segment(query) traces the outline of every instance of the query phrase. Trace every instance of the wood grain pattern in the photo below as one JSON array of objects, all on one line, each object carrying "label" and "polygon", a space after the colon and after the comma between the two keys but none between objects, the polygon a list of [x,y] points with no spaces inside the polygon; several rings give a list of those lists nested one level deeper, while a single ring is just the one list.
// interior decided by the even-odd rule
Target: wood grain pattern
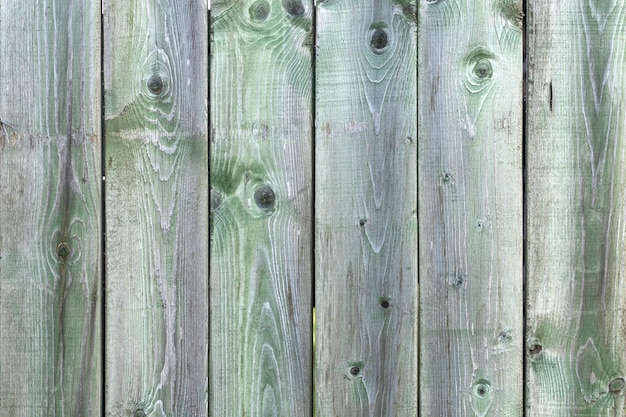
[{"label": "wood grain pattern", "polygon": [[486,2],[470,0],[447,1],[422,0],[420,10],[419,57],[419,127],[420,309],[420,372],[421,414],[427,416],[522,416],[522,348],[524,335],[522,313],[522,19],[521,2],[504,0]]},{"label": "wood grain pattern", "polygon": [[208,177],[207,86],[208,46],[207,5],[205,0],[132,0],[128,1],[107,1],[104,5],[104,42],[106,213],[106,370],[105,416],[164,417],[207,416],[208,280]]},{"label": "wood grain pattern", "polygon": [[416,141],[416,7],[413,1],[357,1],[331,0],[318,4],[316,79],[316,234],[316,350],[315,355],[316,415],[323,416],[417,416],[417,294]]},{"label": "wood grain pattern", "polygon": [[626,336],[626,292],[624,276],[626,269],[626,172],[623,167],[626,160],[625,132],[626,128],[626,1],[578,0],[559,4],[529,1],[528,172],[528,378],[527,382],[528,414],[534,416],[623,416]]},{"label": "wood grain pattern", "polygon": [[228,1],[216,1],[212,6],[211,81],[211,233],[210,310],[211,314],[209,404],[210,416],[309,416],[311,411],[311,140],[311,90],[312,2],[295,0],[275,1]]},{"label": "wood grain pattern", "polygon": [[101,255],[100,88],[99,71],[100,63],[99,4],[95,2],[53,1],[45,2],[19,2],[3,1],[0,5],[0,81],[0,276],[0,415],[15,417],[50,416],[100,416],[101,390]]}]

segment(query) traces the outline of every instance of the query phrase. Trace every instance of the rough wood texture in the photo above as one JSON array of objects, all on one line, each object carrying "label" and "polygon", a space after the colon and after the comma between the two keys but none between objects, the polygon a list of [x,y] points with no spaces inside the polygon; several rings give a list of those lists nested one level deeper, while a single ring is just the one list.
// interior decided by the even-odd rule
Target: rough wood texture
[{"label": "rough wood texture", "polygon": [[204,0],[111,1],[104,4],[105,85],[106,257],[106,416],[167,417],[206,416],[207,411],[208,283],[208,211],[207,52],[208,46],[207,5]]},{"label": "rough wood texture", "polygon": [[417,416],[417,253],[416,184],[417,175],[416,124],[416,7],[413,1],[333,0],[318,4],[317,34],[316,99],[316,312],[317,318],[315,366],[316,413],[320,416]]},{"label": "rough wood texture", "polygon": [[446,1],[423,0],[420,9],[419,58],[419,124],[420,312],[421,414],[425,416],[518,416],[522,414],[522,346],[524,337],[522,311],[522,22],[521,2],[504,0],[486,2],[475,0]]},{"label": "rough wood texture", "polygon": [[0,81],[0,268],[0,415],[15,417],[50,416],[99,416],[101,400],[101,363],[100,304],[101,300],[100,171],[100,66],[99,2],[57,1],[44,2],[3,1],[0,5]]},{"label": "rough wood texture", "polygon": [[558,3],[529,1],[528,181],[528,377],[527,382],[528,416],[624,416],[624,393],[626,333],[626,172],[623,167],[626,160],[626,2],[614,0],[579,0]]},{"label": "rough wood texture", "polygon": [[210,293],[211,328],[209,385],[210,387],[210,416],[309,416],[311,408],[311,139],[311,68],[312,4],[308,1],[229,1],[214,2],[211,12],[212,28],[211,59],[211,207],[212,211]]}]

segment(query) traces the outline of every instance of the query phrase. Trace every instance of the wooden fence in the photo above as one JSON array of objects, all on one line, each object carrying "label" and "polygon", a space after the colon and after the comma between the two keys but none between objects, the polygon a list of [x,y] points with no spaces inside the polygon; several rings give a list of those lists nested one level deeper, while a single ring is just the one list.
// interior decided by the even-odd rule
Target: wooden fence
[{"label": "wooden fence", "polygon": [[422,0],[241,0],[197,0],[1,0],[0,13],[0,417],[79,416],[133,417],[392,416],[624,416],[626,361],[626,0]]}]

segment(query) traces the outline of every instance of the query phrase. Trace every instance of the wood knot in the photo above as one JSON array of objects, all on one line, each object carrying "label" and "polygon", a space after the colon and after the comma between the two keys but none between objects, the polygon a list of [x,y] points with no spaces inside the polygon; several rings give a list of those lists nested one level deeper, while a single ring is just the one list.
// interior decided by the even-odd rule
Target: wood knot
[{"label": "wood knot", "polygon": [[159,96],[163,91],[164,84],[163,80],[160,75],[156,74],[152,76],[151,76],[148,81],[147,83],[147,87],[150,93],[155,96]]},{"label": "wood knot", "polygon": [[65,242],[62,242],[57,245],[56,252],[58,257],[63,261],[65,261],[70,254],[71,253],[71,249],[69,245]]},{"label": "wood knot", "polygon": [[255,190],[254,195],[254,199],[256,204],[260,209],[264,210],[268,210],[273,208],[275,204],[275,194],[271,187],[267,185],[262,185]]},{"label": "wood knot", "polygon": [[249,12],[251,20],[256,22],[260,22],[264,21],[268,18],[270,11],[270,6],[268,2],[264,0],[258,0],[250,6]]},{"label": "wood knot", "polygon": [[382,22],[378,22],[371,25],[369,31],[369,44],[371,51],[378,55],[382,54],[387,50],[389,43],[389,32],[386,24]]},{"label": "wood knot", "polygon": [[614,394],[618,393],[623,389],[625,385],[625,381],[623,378],[619,377],[614,379],[609,383],[609,391]]},{"label": "wood knot", "polygon": [[496,55],[484,46],[474,46],[464,57],[464,62],[466,66],[466,71],[465,78],[463,82],[468,91],[472,93],[478,93],[484,90],[489,85],[494,74],[494,62]]},{"label": "wood knot", "polygon": [[348,368],[348,376],[351,378],[349,379],[354,378],[359,376],[363,376],[362,371],[364,367],[364,363],[361,361],[356,361],[354,362],[349,363]]},{"label": "wood knot", "polygon": [[474,389],[474,393],[477,397],[482,399],[486,398],[490,395],[491,391],[490,385],[486,383],[479,383],[475,385]]},{"label": "wood knot", "polygon": [[491,385],[489,381],[485,379],[479,379],[474,382],[472,389],[472,401],[471,406],[476,416],[482,417],[486,416],[492,404],[493,400],[492,392],[493,392]]},{"label": "wood knot", "polygon": [[491,77],[493,73],[493,69],[491,63],[488,59],[483,59],[478,62],[474,65],[473,72],[477,79],[486,79]]}]

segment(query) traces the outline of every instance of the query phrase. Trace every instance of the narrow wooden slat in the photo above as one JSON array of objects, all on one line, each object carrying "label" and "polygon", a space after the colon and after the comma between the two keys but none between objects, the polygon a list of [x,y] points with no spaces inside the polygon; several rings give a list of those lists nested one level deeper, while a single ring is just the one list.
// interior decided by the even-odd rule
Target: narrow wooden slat
[{"label": "narrow wooden slat", "polygon": [[296,0],[272,1],[243,1],[225,0],[213,2],[211,13],[212,28],[211,59],[211,126],[210,161],[211,184],[210,355],[210,416],[309,416],[311,407],[311,170],[311,92],[312,2]]},{"label": "narrow wooden slat", "polygon": [[528,125],[528,314],[527,391],[529,416],[624,416],[624,380],[626,376],[626,279],[626,133],[626,3],[622,0],[578,0],[558,3],[529,1],[528,52],[529,56]]},{"label": "narrow wooden slat", "polygon": [[417,235],[416,56],[416,7],[414,1],[330,0],[318,3],[317,24],[316,98],[316,264],[316,349],[315,358],[316,416],[417,416]]},{"label": "narrow wooden slat", "polygon": [[52,0],[47,2],[2,1],[0,5],[0,220],[0,415],[15,417],[50,416],[101,416],[101,262],[100,79],[100,7],[98,2]]},{"label": "narrow wooden slat", "polygon": [[423,0],[420,9],[419,58],[419,144],[420,304],[421,416],[522,416],[522,347],[524,338],[522,311],[522,22],[521,0],[501,0],[489,2],[474,0],[448,1]]},{"label": "narrow wooden slat", "polygon": [[207,5],[205,0],[111,1],[104,4],[105,167],[106,229],[106,359],[105,412],[106,416],[207,416],[208,279],[208,178],[207,86],[208,44]]}]

